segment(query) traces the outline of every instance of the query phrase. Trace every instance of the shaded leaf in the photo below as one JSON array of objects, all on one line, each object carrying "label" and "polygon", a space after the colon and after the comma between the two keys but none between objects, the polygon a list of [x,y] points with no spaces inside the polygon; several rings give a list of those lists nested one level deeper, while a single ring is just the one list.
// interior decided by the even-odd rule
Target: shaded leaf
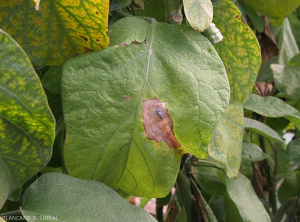
[{"label": "shaded leaf", "polygon": [[265,15],[271,18],[280,19],[284,18],[289,14],[295,10],[300,4],[300,0],[284,0],[286,1],[278,0],[263,0],[265,1],[257,0],[248,0],[248,1],[253,7],[253,8],[261,14]]},{"label": "shaded leaf", "polygon": [[300,20],[297,16],[297,15],[292,13],[288,15],[288,17],[292,31],[293,34],[297,43],[299,49],[300,45]]},{"label": "shaded leaf", "polygon": [[275,213],[273,217],[273,222],[281,222],[284,216],[288,211],[291,208],[295,206],[295,204],[296,198],[291,198],[287,200],[286,200]]},{"label": "shaded leaf", "polygon": [[244,10],[245,10],[246,15],[250,18],[253,25],[257,31],[262,32],[264,31],[265,26],[265,22],[258,14],[248,3],[246,0],[239,0],[239,2]]},{"label": "shaded leaf", "polygon": [[150,1],[145,1],[144,4],[144,10],[135,10],[135,14],[138,16],[149,17],[151,18],[155,18],[156,21],[161,22],[166,22],[166,16],[165,9],[165,5],[163,0],[152,0]]},{"label": "shaded leaf", "polygon": [[253,161],[260,161],[267,158],[269,157],[264,153],[260,147],[253,143],[245,142],[243,142],[242,158],[246,160]]},{"label": "shaded leaf", "polygon": [[[235,205],[243,221],[255,222],[262,221],[267,222],[271,220],[263,205],[257,196],[252,187],[251,183],[245,176],[240,173],[237,179],[232,179],[226,178],[226,184],[228,195]],[[233,221],[239,221],[237,220],[230,220]]]},{"label": "shaded leaf", "polygon": [[194,167],[196,174],[197,181],[202,189],[207,193],[211,195],[223,195],[226,191],[225,181],[225,177],[224,173],[219,170],[215,168],[209,167],[200,166],[198,167]]},{"label": "shaded leaf", "polygon": [[200,32],[202,32],[211,24],[213,17],[213,6],[211,1],[209,0],[183,0],[184,10],[187,20],[191,26],[191,27]]},{"label": "shaded leaf", "polygon": [[110,5],[109,10],[111,11],[123,8],[130,5],[131,4],[131,0],[110,0],[109,3],[110,1]]},{"label": "shaded leaf", "polygon": [[41,80],[43,87],[49,90],[50,92],[58,94],[61,94],[61,82],[62,70],[63,66],[62,65],[60,66],[54,66],[49,69],[46,73]]},{"label": "shaded leaf", "polygon": [[294,140],[289,143],[287,147],[287,155],[290,160],[290,161],[295,162],[300,162],[300,139],[296,139],[298,140]]},{"label": "shaded leaf", "polygon": [[180,201],[182,204],[186,217],[186,221],[196,221],[196,208],[195,199],[192,194],[191,191],[191,185],[189,179],[188,180],[182,172],[183,171],[179,171],[178,176],[176,182],[176,187]]},{"label": "shaded leaf", "polygon": [[34,66],[44,66],[48,65],[52,66],[59,65],[63,63],[70,58],[88,51],[95,50],[99,50],[107,47],[109,39],[106,33],[108,20],[109,4],[109,0],[87,0],[83,1],[75,0],[66,0],[62,1],[56,0],[45,0],[41,1],[38,11],[34,9],[34,2],[31,0],[22,0],[18,1],[0,1],[0,27],[14,38],[24,49],[32,62]]},{"label": "shaded leaf", "polygon": [[283,176],[284,176],[284,181],[279,188],[278,193],[278,197],[279,201],[283,204],[290,198],[297,197],[299,193],[300,185],[300,172],[299,170],[297,171],[291,171],[288,173],[285,172]]},{"label": "shaded leaf", "polygon": [[209,201],[209,205],[213,212],[218,222],[225,222],[225,211],[224,200],[223,196],[212,196]]},{"label": "shaded leaf", "polygon": [[233,3],[228,0],[221,0],[214,3],[214,17],[213,21],[220,30],[224,38],[222,42],[218,43],[215,47],[225,66],[229,79],[231,90],[231,102],[239,102],[243,104],[247,99],[254,85],[261,61],[260,48],[257,39],[249,27],[242,22],[241,14],[237,7]]},{"label": "shaded leaf", "polygon": [[[228,103],[229,97],[229,86],[223,65],[215,50],[206,38],[189,27],[156,23],[150,24],[141,19],[133,18],[126,18],[115,23],[112,29],[122,30],[118,37],[119,44],[102,51],[85,54],[67,62],[63,69],[62,90],[63,101],[67,132],[65,152],[66,165],[70,174],[80,178],[100,181],[112,187],[122,188],[125,192],[139,196],[148,196],[162,197],[168,194],[174,183],[178,172],[181,155],[185,152],[189,152],[200,158],[205,158],[207,154],[207,147],[212,133]],[[125,32],[139,25],[139,30],[132,37],[145,35],[146,41],[138,42],[133,39],[131,45],[121,44],[129,40]]]},{"label": "shaded leaf", "polygon": [[275,118],[284,117],[294,123],[295,123],[296,126],[300,128],[300,112],[291,106],[279,99],[275,97],[267,96],[268,97],[263,97],[253,94],[251,94],[248,99],[244,105],[244,108],[255,112],[263,116]]},{"label": "shaded leaf", "polygon": [[285,65],[295,54],[299,53],[299,49],[296,42],[295,38],[292,32],[290,24],[288,19],[286,18],[281,26],[274,28],[271,29],[272,32],[278,45],[280,50],[279,52],[278,63],[282,65]]},{"label": "shaded leaf", "polygon": [[54,139],[54,119],[48,106],[46,97],[38,77],[21,47],[6,33],[0,30],[0,58],[1,62],[0,73],[0,146],[0,208],[2,207],[9,193],[13,192],[20,187],[29,179],[44,167],[51,157],[51,149]]},{"label": "shaded leaf", "polygon": [[209,156],[221,163],[225,168],[228,177],[232,178],[237,176],[239,171],[241,159],[242,150],[243,132],[243,107],[239,104],[230,104],[227,108],[220,121],[213,132],[213,136],[210,142],[208,149]]},{"label": "shaded leaf", "polygon": [[29,221],[35,221],[34,217],[42,221],[49,221],[46,216],[57,217],[57,221],[74,222],[80,222],[84,221],[88,222],[111,221],[156,221],[149,213],[138,207],[136,207],[127,202],[113,190],[102,184],[94,181],[89,181],[77,179],[64,174],[56,173],[48,173],[37,179],[26,191],[24,195],[21,211],[24,216],[29,217]]},{"label": "shaded leaf", "polygon": [[276,140],[282,142],[284,142],[277,132],[272,129],[266,125],[256,120],[251,119],[247,118],[244,118],[244,128],[252,131],[262,135]]}]

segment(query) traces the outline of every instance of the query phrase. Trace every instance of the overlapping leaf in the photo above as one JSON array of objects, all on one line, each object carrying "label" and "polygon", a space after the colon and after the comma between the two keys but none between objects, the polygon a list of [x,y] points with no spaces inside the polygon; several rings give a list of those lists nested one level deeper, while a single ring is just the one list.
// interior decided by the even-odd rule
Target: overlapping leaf
[{"label": "overlapping leaf", "polygon": [[[161,197],[166,195],[174,184],[178,171],[181,154],[185,152],[190,152],[200,158],[206,157],[208,144],[212,133],[227,105],[229,100],[229,85],[223,64],[208,40],[191,28],[186,26],[176,26],[159,23],[150,24],[142,20],[134,18],[126,18],[114,24],[112,30],[117,29],[118,36],[116,41],[112,40],[116,45],[99,52],[89,53],[67,62],[64,68],[62,84],[62,90],[64,109],[67,127],[67,138],[65,152],[66,163],[70,174],[82,178],[100,181],[112,187],[118,187],[129,193],[136,195]],[[157,125],[166,132],[155,133],[156,121],[163,125]],[[129,31],[138,26],[139,30],[133,33]]]},{"label": "overlapping leaf", "polygon": [[0,71],[0,163],[0,209],[9,194],[18,188],[46,165],[50,158],[51,154],[51,148],[54,138],[54,119],[48,106],[46,97],[39,80],[25,53],[15,41],[6,33],[0,30],[0,58],[1,62]]},{"label": "overlapping leaf", "polygon": [[262,0],[264,1],[258,0],[248,0],[255,10],[259,11],[258,12],[271,18],[280,19],[282,19],[295,10],[300,4],[300,0],[284,0],[286,1],[280,0]]},{"label": "overlapping leaf", "polygon": [[11,35],[24,49],[35,66],[60,65],[68,59],[82,53],[93,50],[99,50],[107,47],[108,43],[107,29],[109,5],[109,0],[97,0],[93,1],[89,0],[66,0],[62,1],[54,0],[42,0],[39,6],[39,10],[35,10],[35,4],[33,0],[22,0],[18,1],[0,1],[0,27]]},{"label": "overlapping leaf", "polygon": [[211,1],[209,0],[183,0],[184,9],[186,17],[190,25],[195,29],[200,32],[202,32],[211,24],[213,17],[213,6]]},{"label": "overlapping leaf", "polygon": [[24,195],[21,211],[24,216],[26,216],[28,221],[47,221],[51,220],[55,221],[74,222],[81,222],[122,221],[126,221],[130,222],[135,221],[141,221],[152,222],[156,221],[149,213],[142,209],[134,206],[127,202],[113,190],[102,184],[92,181],[88,181],[76,179],[64,174],[56,173],[49,173],[42,176],[27,189]]},{"label": "overlapping leaf", "polygon": [[[248,99],[244,105],[244,108],[255,112],[261,115],[268,117],[275,118],[284,117],[292,122],[299,128],[300,128],[300,112],[291,106],[279,99],[275,97],[261,97],[257,95],[253,94],[251,94]],[[288,78],[288,75],[286,75],[285,78]],[[294,84],[294,81],[289,83]],[[300,80],[300,75],[299,78]]]}]

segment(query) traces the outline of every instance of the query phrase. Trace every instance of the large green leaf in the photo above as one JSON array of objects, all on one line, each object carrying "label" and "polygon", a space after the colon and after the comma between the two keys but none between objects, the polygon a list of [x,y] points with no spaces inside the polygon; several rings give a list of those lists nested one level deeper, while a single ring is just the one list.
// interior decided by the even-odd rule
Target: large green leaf
[{"label": "large green leaf", "polygon": [[108,43],[107,29],[109,6],[109,0],[85,0],[81,1],[77,0],[66,0],[62,1],[56,0],[42,0],[39,6],[39,10],[34,9],[34,0],[6,1],[0,1],[0,27],[11,35],[25,50],[33,64],[37,66],[56,65],[60,65],[70,58],[82,53],[92,50],[99,50],[107,47]]},{"label": "large green leaf", "polygon": [[213,133],[213,136],[210,142],[208,150],[209,155],[214,159],[221,163],[225,168],[228,177],[232,178],[237,176],[239,171],[241,160],[242,149],[243,133],[243,107],[239,104],[230,104],[227,108],[220,121]]},{"label": "large green leaf", "polygon": [[[236,207],[242,220],[242,221],[253,222],[267,222],[271,220],[263,205],[257,196],[250,182],[244,175],[240,173],[237,179],[231,179],[227,178],[226,183],[227,190],[229,198],[232,200]],[[233,221],[240,221],[238,220],[230,220]]]},{"label": "large green leaf", "polygon": [[223,62],[226,68],[231,88],[231,102],[239,102],[243,104],[247,99],[254,85],[261,61],[260,48],[257,40],[254,34],[248,26],[242,22],[241,14],[238,8],[233,3],[228,0],[221,0],[214,3],[214,17],[213,21],[220,30],[224,38],[222,42],[218,43],[215,47]]},{"label": "large green leaf", "polygon": [[49,173],[44,175],[34,182],[26,191],[23,198],[23,202],[21,210],[22,214],[28,218],[27,221],[49,221],[51,217],[53,221],[76,222],[101,222],[126,221],[130,222],[135,221],[156,221],[151,215],[142,209],[134,206],[127,202],[113,190],[102,184],[94,181],[89,181],[77,179],[64,174],[56,173]]},{"label": "large green leaf", "polygon": [[284,18],[289,14],[295,10],[300,4],[300,0],[284,0],[286,1],[280,0],[248,0],[255,10],[259,11],[258,12],[271,18],[280,19]]},{"label": "large green leaf", "polygon": [[272,64],[271,67],[273,70],[273,74],[275,82],[275,84],[279,91],[285,93],[291,97],[298,97],[300,94],[300,53],[298,53],[288,62],[286,66],[278,64]]},{"label": "large green leaf", "polygon": [[299,53],[299,48],[298,48],[296,40],[292,32],[290,24],[288,19],[286,18],[281,26],[274,28],[271,29],[272,33],[273,34],[278,45],[280,50],[279,52],[278,63],[282,65],[286,65],[289,60],[296,54]]},{"label": "large green leaf", "polygon": [[292,31],[293,34],[297,43],[299,49],[300,45],[300,20],[296,14],[292,14],[291,12],[288,17]]},{"label": "large green leaf", "polygon": [[202,32],[211,24],[213,17],[213,6],[211,0],[183,0],[184,10],[187,19],[190,25],[196,30],[200,32]]},{"label": "large green leaf", "polygon": [[[223,65],[215,50],[206,38],[189,27],[155,23],[150,24],[141,19],[133,18],[126,18],[115,23],[112,29],[121,30],[117,38],[118,45],[110,47],[106,50],[85,54],[67,62],[64,68],[62,82],[62,90],[64,110],[67,128],[67,134],[65,152],[66,163],[70,174],[82,178],[100,181],[112,187],[118,187],[129,193],[139,196],[154,196],[159,197],[167,195],[175,181],[179,166],[180,158],[182,153],[189,152],[200,158],[205,158],[207,154],[207,148],[212,133],[227,105],[229,100],[229,85]],[[131,33],[132,27],[140,27],[135,33]],[[127,31],[133,44],[128,45]],[[136,35],[144,41],[135,40]]]},{"label": "large green leaf", "polygon": [[21,47],[6,33],[0,30],[0,58],[1,62],[0,71],[0,163],[0,209],[9,194],[20,187],[29,179],[47,164],[51,156],[51,149],[54,139],[54,119],[48,106],[46,97],[38,77]]},{"label": "large green leaf", "polygon": [[[296,126],[300,128],[300,112],[291,106],[279,99],[275,97],[267,96],[268,97],[263,97],[253,94],[251,94],[248,99],[244,105],[244,108],[255,112],[263,116],[275,118],[284,117],[292,122],[296,124]],[[300,76],[299,74],[299,78],[300,80]],[[284,77],[287,78],[287,76]]]},{"label": "large green leaf", "polygon": [[266,125],[263,123],[259,122],[259,121],[247,118],[244,118],[244,128],[252,131],[267,137],[274,139],[278,141],[283,142],[282,138],[280,137],[278,133],[271,128]]}]

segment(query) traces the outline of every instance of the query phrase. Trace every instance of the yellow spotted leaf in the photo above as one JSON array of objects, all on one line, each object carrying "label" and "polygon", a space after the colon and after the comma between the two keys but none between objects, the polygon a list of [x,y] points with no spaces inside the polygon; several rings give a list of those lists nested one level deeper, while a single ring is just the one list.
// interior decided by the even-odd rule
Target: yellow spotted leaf
[{"label": "yellow spotted leaf", "polygon": [[237,177],[239,171],[241,160],[242,151],[243,133],[243,118],[244,114],[242,105],[238,103],[236,104],[231,103],[227,108],[214,131],[213,135],[208,148],[208,152],[211,157],[223,165],[227,174],[228,178],[233,178]]},{"label": "yellow spotted leaf", "polygon": [[43,168],[48,162],[51,156],[52,146],[54,139],[54,128],[55,124],[54,119],[48,106],[47,99],[38,77],[25,53],[17,43],[6,33],[0,29],[0,59],[1,63],[0,70],[0,210],[9,194],[19,188],[28,180]]},{"label": "yellow spotted leaf", "polygon": [[243,104],[247,99],[255,82],[261,61],[260,47],[254,34],[248,26],[242,22],[241,14],[238,8],[229,0],[221,0],[214,3],[214,17],[213,21],[220,30],[224,37],[223,41],[216,45],[215,47],[225,66],[229,79],[231,90],[231,102],[239,102]]},{"label": "yellow spotted leaf", "polygon": [[[42,0],[39,5],[39,0],[6,0],[0,2],[0,27],[15,39],[27,53],[34,66],[60,65],[70,58],[88,51],[95,50],[100,50],[107,47],[109,42],[107,31],[109,7],[109,0]],[[35,11],[35,7],[40,9]]]}]

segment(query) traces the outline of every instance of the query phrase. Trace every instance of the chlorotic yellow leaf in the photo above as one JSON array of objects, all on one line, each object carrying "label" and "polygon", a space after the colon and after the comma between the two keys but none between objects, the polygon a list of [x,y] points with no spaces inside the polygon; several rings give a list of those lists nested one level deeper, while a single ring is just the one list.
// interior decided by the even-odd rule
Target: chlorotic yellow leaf
[{"label": "chlorotic yellow leaf", "polygon": [[215,47],[225,66],[229,79],[231,90],[231,101],[236,102],[244,103],[247,99],[253,88],[261,61],[260,47],[254,34],[248,26],[242,22],[241,14],[238,8],[229,0],[220,0],[214,4],[214,19],[213,21],[220,30],[224,37],[223,41],[216,45]]},{"label": "chlorotic yellow leaf", "polygon": [[6,33],[0,29],[0,59],[1,63],[0,68],[0,161],[0,210],[8,196],[21,187],[28,180],[38,173],[50,161],[52,150],[52,146],[54,141],[55,121],[47,102],[46,96],[40,81],[29,60],[25,53],[17,43]]},{"label": "chlorotic yellow leaf", "polygon": [[[100,50],[108,46],[109,40],[107,33],[109,6],[109,0],[44,0],[39,3],[40,0],[22,0],[14,1],[6,0],[0,2],[0,27],[10,35],[18,42],[28,55],[34,66],[60,65],[70,58],[88,51],[95,50]],[[35,5],[40,10],[34,10]]]}]

